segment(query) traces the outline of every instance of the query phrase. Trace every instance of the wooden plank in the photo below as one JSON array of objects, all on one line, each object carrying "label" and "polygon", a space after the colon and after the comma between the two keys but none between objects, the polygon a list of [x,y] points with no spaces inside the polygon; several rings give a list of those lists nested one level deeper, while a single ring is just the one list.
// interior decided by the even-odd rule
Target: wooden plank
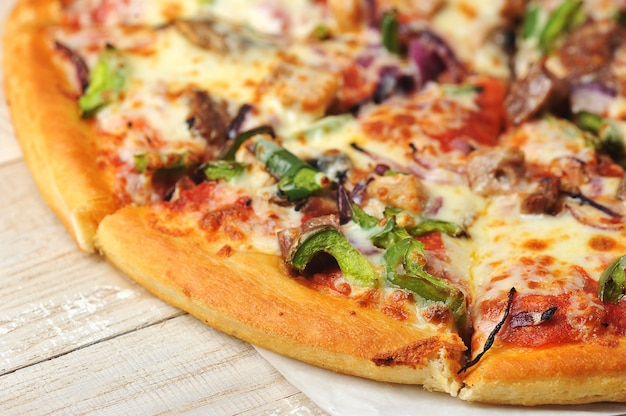
[{"label": "wooden plank", "polygon": [[211,329],[188,315],[170,319],[128,334],[74,351],[58,358],[16,371],[2,377],[3,390],[0,394],[0,406],[4,415],[45,414],[178,414],[284,414],[323,415],[322,411],[289,384],[247,344]]},{"label": "wooden plank", "polygon": [[14,162],[0,166],[0,194],[4,195],[4,203],[0,208],[0,253],[0,277],[3,283],[0,289],[0,373],[10,372],[38,361],[63,354],[74,349],[178,315],[183,313],[151,296],[142,288],[97,256],[80,252],[63,227],[39,196],[23,162]]}]

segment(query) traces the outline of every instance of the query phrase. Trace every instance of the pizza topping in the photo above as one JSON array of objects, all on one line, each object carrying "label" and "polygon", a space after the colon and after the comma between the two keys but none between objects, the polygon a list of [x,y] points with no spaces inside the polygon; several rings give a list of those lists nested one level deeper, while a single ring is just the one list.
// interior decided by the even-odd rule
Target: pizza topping
[{"label": "pizza topping", "polygon": [[459,373],[465,372],[471,367],[477,364],[487,351],[492,347],[495,342],[495,338],[504,326],[508,318],[513,302],[514,297],[516,293],[516,289],[514,287],[509,290],[508,295],[508,299],[504,311],[500,320],[495,326],[489,334],[481,352],[478,354],[471,360],[462,367],[458,372]]},{"label": "pizza topping", "polygon": [[558,103],[562,102],[564,98],[564,91],[558,80],[544,68],[543,63],[540,62],[532,66],[525,77],[516,80],[512,85],[504,103],[506,110],[508,119],[513,125],[518,125],[526,121],[546,108],[556,108],[555,102]]},{"label": "pizza topping", "polygon": [[354,167],[352,160],[344,153],[336,150],[332,150],[322,154],[317,158],[308,161],[314,168],[324,173],[332,180],[338,183],[343,182],[348,171]]},{"label": "pizza topping", "polygon": [[397,12],[393,11],[388,11],[382,14],[381,24],[382,46],[389,52],[398,54],[400,51],[399,26]]},{"label": "pizza topping", "polygon": [[399,287],[412,293],[423,299],[445,304],[451,312],[458,329],[464,330],[467,318],[466,301],[463,292],[445,280],[434,277],[425,270],[426,260],[426,255],[423,244],[419,241],[407,236],[392,244],[386,249],[383,255],[386,266],[386,279],[391,285]]},{"label": "pizza topping", "polygon": [[75,69],[76,77],[82,94],[86,91],[89,84],[89,69],[86,63],[82,57],[77,53],[71,49],[60,42],[56,41],[55,44],[55,48],[61,52],[66,58],[70,60]]},{"label": "pizza topping", "polygon": [[602,151],[618,161],[624,156],[624,144],[623,135],[615,123],[610,120],[595,114],[585,111],[581,111],[576,114],[574,120],[576,124],[583,130],[591,132],[595,135],[594,146],[598,151]]},{"label": "pizza topping", "polygon": [[415,231],[419,235],[426,234],[442,228],[446,231],[456,234],[456,230],[451,230],[452,225],[444,222],[419,221],[417,217],[411,217],[411,221],[403,220],[405,227],[398,223],[394,214],[398,213],[398,219],[412,214],[404,214],[391,209],[386,212],[390,215],[382,220],[368,214],[364,210],[351,200],[344,187],[340,187],[338,194],[343,214],[342,224],[352,221],[368,233],[369,240],[377,247],[384,250],[382,256],[385,269],[385,282],[393,287],[398,287],[411,293],[423,300],[444,304],[451,312],[458,329],[464,330],[466,323],[466,308],[465,297],[462,291],[446,280],[434,276],[426,270],[427,258],[424,243],[414,238],[411,232]]},{"label": "pizza topping", "polygon": [[558,308],[557,305],[549,308],[544,311],[534,312],[536,311],[523,311],[511,314],[511,319],[509,324],[510,328],[524,327],[527,326],[539,325],[551,319],[554,315]]},{"label": "pizza topping", "polygon": [[327,109],[335,98],[339,85],[339,77],[331,71],[324,68],[309,66],[292,57],[286,57],[273,66],[270,72],[261,82],[257,91],[258,107],[271,116],[275,115],[276,120],[284,122],[276,126],[282,128],[286,134],[299,130],[305,125],[325,115]]},{"label": "pizza topping", "polygon": [[284,139],[284,141],[302,140],[302,141],[307,142],[322,139],[332,132],[335,132],[346,126],[350,122],[354,121],[354,116],[350,114],[342,114],[338,115],[328,115],[313,122],[306,128],[288,135]]},{"label": "pizza topping", "polygon": [[80,112],[83,117],[90,117],[102,107],[113,101],[118,99],[126,83],[126,68],[123,57],[119,51],[112,46],[108,45],[99,55],[97,62],[91,71],[89,77],[89,84],[84,94],[80,97],[78,101]]},{"label": "pizza topping", "polygon": [[545,214],[554,215],[559,212],[561,208],[560,179],[553,176],[543,176],[537,182],[537,190],[524,198],[521,205],[520,210],[523,214]]},{"label": "pizza topping", "polygon": [[255,154],[258,160],[265,165],[267,169],[272,175],[278,179],[277,187],[281,194],[285,195],[288,200],[292,201],[304,198],[319,190],[329,187],[331,183],[330,178],[300,159],[292,153],[270,140],[261,137],[256,140],[255,145]]},{"label": "pizza topping", "polygon": [[565,0],[552,12],[541,30],[539,34],[539,45],[542,52],[545,53],[549,52],[557,38],[579,21],[576,17],[577,13],[581,10],[582,2],[579,0]]},{"label": "pizza topping", "polygon": [[577,204],[566,202],[565,206],[575,219],[584,224],[595,228],[609,230],[620,230],[624,228],[624,216],[620,213],[587,197],[581,193],[569,191],[560,191],[565,195],[579,202]]},{"label": "pizza topping", "polygon": [[483,196],[513,192],[521,184],[525,177],[526,172],[525,157],[524,153],[517,147],[495,147],[493,148],[483,148],[472,152],[468,158],[468,177],[470,185],[475,192]]},{"label": "pizza topping", "polygon": [[239,108],[234,118],[232,119],[225,132],[225,136],[227,140],[234,140],[238,136],[245,121],[249,113],[252,111],[253,107],[249,104],[242,104]]},{"label": "pizza topping", "polygon": [[431,30],[421,30],[409,42],[409,56],[411,61],[415,63],[419,72],[421,86],[428,81],[433,80],[441,73],[445,71],[446,79],[451,82],[457,83],[462,81],[470,73],[467,69],[457,57],[451,47],[441,37]]},{"label": "pizza topping", "polygon": [[226,101],[218,101],[205,91],[197,90],[193,90],[190,94],[190,114],[187,119],[187,123],[190,128],[206,140],[208,145],[207,149],[208,157],[213,160],[223,147],[226,139],[226,134],[230,121],[230,116],[228,112]]},{"label": "pizza topping", "polygon": [[609,110],[612,103],[615,99],[617,95],[617,90],[599,82],[581,82],[573,86],[570,91],[570,105],[572,113],[587,112],[597,114],[606,114]]},{"label": "pizza topping", "polygon": [[285,260],[288,265],[299,271],[304,271],[311,261],[320,253],[327,253],[335,259],[347,281],[358,286],[371,286],[378,280],[374,269],[367,259],[358,251],[350,243],[337,227],[335,216],[326,216],[312,219],[304,223],[302,227],[283,230],[278,235],[282,253]]},{"label": "pizza topping", "polygon": [[388,174],[381,176],[374,176],[368,183],[366,193],[369,196],[375,198],[384,204],[393,207],[417,213],[421,212],[425,206],[428,200],[428,195],[426,189],[417,177],[413,175],[397,173],[395,174]]},{"label": "pizza topping", "polygon": [[259,34],[255,33],[253,34],[249,28],[240,27],[209,19],[201,20],[191,20],[179,19],[174,22],[174,26],[184,37],[197,46],[211,51],[218,54],[224,54],[240,52],[253,46],[258,47],[269,47],[273,43],[267,38],[261,38]]},{"label": "pizza topping", "polygon": [[621,256],[615,260],[609,266],[601,275],[598,284],[599,297],[602,302],[616,304],[623,298],[626,293],[626,256]]},{"label": "pizza topping", "polygon": [[558,57],[563,69],[563,77],[571,83],[589,82],[592,78],[604,78],[611,75],[601,73],[608,73],[608,69],[619,41],[620,37],[617,24],[609,19],[586,23],[581,26],[565,39],[558,51]]},{"label": "pizza topping", "polygon": [[230,180],[242,174],[246,168],[245,164],[233,161],[221,160],[206,162],[200,169],[204,174],[208,180]]},{"label": "pizza topping", "polygon": [[258,135],[266,135],[271,137],[275,137],[274,129],[270,126],[261,126],[239,133],[234,138],[230,138],[230,134],[234,132],[234,129],[229,129],[229,140],[217,157],[217,159],[224,160],[235,160],[235,155],[241,146],[249,139]]}]

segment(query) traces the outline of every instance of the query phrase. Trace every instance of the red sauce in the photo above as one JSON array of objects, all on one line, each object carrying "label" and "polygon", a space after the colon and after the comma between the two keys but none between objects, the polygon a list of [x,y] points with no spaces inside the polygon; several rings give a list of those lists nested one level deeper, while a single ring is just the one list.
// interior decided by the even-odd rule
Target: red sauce
[{"label": "red sauce", "polygon": [[375,140],[401,142],[409,141],[423,134],[439,142],[444,153],[460,148],[458,141],[470,141],[481,145],[493,146],[498,143],[498,137],[504,126],[504,115],[503,103],[506,92],[506,86],[502,81],[487,77],[481,77],[473,80],[473,84],[481,88],[476,95],[475,102],[479,111],[471,111],[463,107],[456,99],[448,97],[435,97],[417,94],[411,101],[403,102],[396,102],[387,106],[383,105],[379,107],[370,115],[363,120],[363,127],[367,134]]},{"label": "red sauce", "polygon": [[363,101],[372,94],[375,88],[375,83],[368,80],[364,73],[364,70],[359,66],[354,64],[344,68],[341,72],[341,76],[342,80],[341,84],[341,89],[339,93],[340,102],[334,104],[339,112],[345,112],[351,107]]},{"label": "red sauce", "polygon": [[206,213],[199,222],[199,226],[204,230],[208,231],[212,234],[220,230],[226,233],[231,239],[236,241],[246,238],[246,233],[239,228],[239,224],[245,224],[253,214],[252,208],[247,204],[239,200],[233,204],[224,206]]},{"label": "red sauce", "polygon": [[206,206],[206,202],[212,198],[216,187],[216,182],[207,181],[202,183],[190,190],[183,191],[180,196],[176,201],[169,204],[169,208],[177,212],[190,211],[199,211],[202,207]]},{"label": "red sauce", "polygon": [[504,127],[505,113],[503,104],[507,91],[507,87],[504,81],[495,78],[483,77],[475,81],[475,85],[482,87],[482,91],[478,96],[476,102],[480,109],[478,113],[475,113],[463,132],[471,137],[479,143],[494,146],[498,144],[498,137]]},{"label": "red sauce", "polygon": [[604,305],[607,311],[606,322],[607,326],[610,331],[619,335],[626,335],[626,299],[622,297],[621,301],[616,304],[610,304]]},{"label": "red sauce", "polygon": [[[490,146],[494,146],[498,144],[498,138],[504,126],[505,115],[504,111],[503,102],[506,95],[506,86],[502,81],[494,78],[482,77],[472,83],[482,89],[477,95],[475,102],[479,108],[478,112],[469,113],[459,109],[454,109],[457,113],[457,117],[462,117],[464,121],[462,127],[457,129],[449,129],[444,132],[438,133],[434,131],[427,132],[433,137],[437,139],[441,144],[443,152],[447,152],[454,149],[453,140],[457,138],[465,136],[470,138],[474,141],[479,144]],[[438,106],[440,112],[450,111],[453,107],[449,106]]]},{"label": "red sauce", "polygon": [[548,344],[555,344],[569,342],[577,338],[577,335],[572,327],[567,323],[566,311],[569,303],[567,295],[553,296],[525,295],[527,296],[515,296],[509,315],[511,320],[514,320],[516,316],[530,312],[542,313],[551,308],[557,308],[552,317],[541,324],[535,325],[518,326],[514,328],[510,325],[506,325],[504,330],[500,335],[502,340],[506,342],[518,345],[535,347]]},{"label": "red sauce", "polygon": [[[589,303],[589,294],[594,300],[597,292],[597,283],[580,268],[575,267],[569,272],[579,274],[584,280],[584,286],[577,290],[570,292],[552,295],[547,295],[516,293],[513,299],[507,320],[497,339],[510,344],[526,347],[537,347],[550,344],[559,344],[578,341],[591,336],[607,334],[607,326],[610,331],[621,335],[626,334],[626,303],[619,305],[607,305],[603,308]],[[482,303],[481,308],[483,318],[494,322],[499,322],[503,315],[506,307],[506,297]],[[551,311],[552,315],[541,319],[542,315]],[[576,306],[579,310],[573,311]]]},{"label": "red sauce", "polygon": [[417,241],[418,240],[423,243],[426,251],[429,252],[440,252],[445,251],[445,245],[442,236],[440,232],[430,232],[430,233],[417,237]]}]

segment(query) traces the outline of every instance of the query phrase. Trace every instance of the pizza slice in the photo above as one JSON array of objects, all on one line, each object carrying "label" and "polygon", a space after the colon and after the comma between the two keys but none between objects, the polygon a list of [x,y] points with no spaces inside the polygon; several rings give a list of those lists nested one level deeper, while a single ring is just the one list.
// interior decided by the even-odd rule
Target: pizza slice
[{"label": "pizza slice", "polygon": [[[469,229],[476,248],[472,269],[474,301],[471,314],[473,318],[472,360],[463,368],[467,375],[461,397],[470,400],[519,403],[529,405],[544,403],[586,403],[598,397],[615,401],[624,400],[622,364],[626,353],[624,326],[625,303],[614,297],[609,302],[607,294],[622,283],[609,276],[616,270],[624,271],[619,265],[624,252],[624,208],[616,193],[624,173],[622,168],[596,151],[586,133],[568,121],[546,118],[517,127],[501,138],[500,146],[473,153],[469,162],[471,186],[482,194],[492,196],[486,210]],[[496,180],[495,171],[500,172],[500,179]]]}]

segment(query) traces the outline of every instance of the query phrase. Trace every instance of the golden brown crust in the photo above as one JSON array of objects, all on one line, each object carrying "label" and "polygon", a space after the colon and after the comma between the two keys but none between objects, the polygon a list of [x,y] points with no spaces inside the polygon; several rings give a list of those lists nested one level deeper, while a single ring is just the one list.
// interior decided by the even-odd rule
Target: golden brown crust
[{"label": "golden brown crust", "polygon": [[465,347],[457,335],[423,330],[388,317],[375,310],[360,307],[347,298],[318,293],[298,283],[284,273],[277,256],[223,250],[223,244],[210,243],[199,233],[193,232],[180,235],[163,231],[151,208],[126,207],[102,221],[97,236],[97,246],[107,259],[163,300],[188,312],[221,331],[284,355],[335,371],[388,382],[424,384],[428,389],[446,391],[455,395],[459,386],[456,375]]},{"label": "golden brown crust", "polygon": [[30,170],[44,198],[65,225],[81,249],[88,251],[93,251],[92,239],[101,218],[119,208],[119,204],[113,196],[111,181],[97,165],[96,135],[88,123],[80,118],[75,101],[76,97],[60,67],[55,63],[53,46],[49,40],[46,28],[34,25],[20,26],[14,23],[8,25],[4,35],[4,80],[6,95],[17,137]]},{"label": "golden brown crust", "polygon": [[60,23],[61,17],[61,11],[62,1],[58,0],[19,0],[16,4],[5,23],[5,33],[9,32],[14,33],[22,27],[31,25],[40,26]]},{"label": "golden brown crust", "polygon": [[624,370],[626,361],[626,340],[612,339],[602,343],[598,342],[582,344],[554,345],[540,348],[501,347],[490,350],[475,367],[469,370],[459,397],[465,400],[499,404],[537,405],[544,404],[580,404],[607,401],[622,402],[626,401],[626,374]]}]

